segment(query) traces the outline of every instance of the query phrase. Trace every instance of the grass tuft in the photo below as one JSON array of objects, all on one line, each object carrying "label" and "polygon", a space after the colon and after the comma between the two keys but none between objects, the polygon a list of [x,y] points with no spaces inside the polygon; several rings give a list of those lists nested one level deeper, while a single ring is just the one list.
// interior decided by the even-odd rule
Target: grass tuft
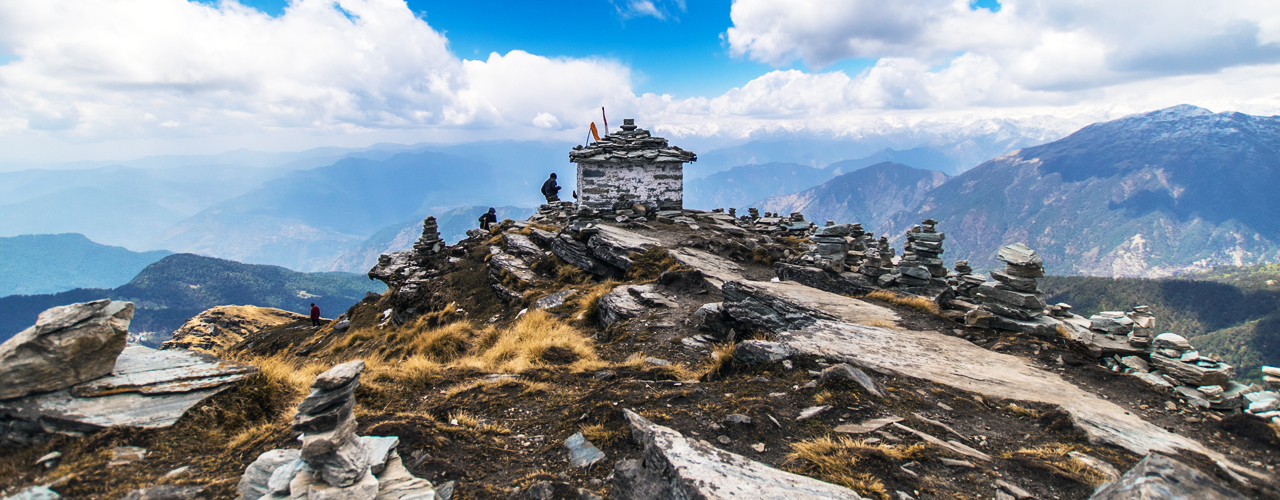
[{"label": "grass tuft", "polygon": [[941,310],[936,303],[925,298],[916,296],[902,296],[889,291],[881,290],[876,290],[862,297],[876,299],[892,304],[930,314],[940,314]]},{"label": "grass tuft", "polygon": [[927,446],[922,443],[910,445],[868,445],[845,436],[834,439],[824,436],[791,444],[792,452],[787,454],[787,461],[798,465],[798,471],[852,489],[861,494],[886,500],[890,498],[884,484],[865,471],[876,468],[892,468],[897,462],[923,459]]}]

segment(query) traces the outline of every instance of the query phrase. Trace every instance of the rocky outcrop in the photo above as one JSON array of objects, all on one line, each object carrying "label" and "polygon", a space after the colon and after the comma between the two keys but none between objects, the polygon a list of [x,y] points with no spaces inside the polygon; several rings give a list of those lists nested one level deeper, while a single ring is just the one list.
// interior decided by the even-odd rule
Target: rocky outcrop
[{"label": "rocky outcrop", "polygon": [[861,496],[852,490],[811,478],[782,471],[717,448],[704,441],[687,439],[675,430],[655,424],[628,409],[623,411],[632,429],[632,436],[643,448],[643,458],[639,460],[622,460],[614,468],[612,498],[622,500],[666,498],[702,499],[706,500],[744,498],[785,498],[795,500],[839,499],[862,500]]},{"label": "rocky outcrop", "polygon": [[155,350],[140,346],[125,348],[115,362],[115,368],[109,375],[54,392],[0,401],[0,441],[23,445],[43,443],[55,434],[77,436],[115,426],[154,428],[172,425],[193,406],[229,387],[233,383],[257,373],[254,367],[218,359],[212,356],[185,350]]},{"label": "rocky outcrop", "polygon": [[858,300],[787,283],[733,282],[725,285],[723,310],[736,322],[773,328],[774,341],[798,354],[816,356],[880,372],[923,379],[991,397],[1042,402],[1059,406],[1071,416],[1074,423],[1092,439],[1144,454],[1151,450],[1175,453],[1180,449],[1196,451],[1221,461],[1233,470],[1248,475],[1252,471],[1231,465],[1227,458],[1191,439],[1167,431],[1132,414],[1122,407],[1084,391],[1055,374],[1032,366],[1024,359],[987,350],[961,339],[934,332],[895,329],[866,325],[893,313],[883,308]]},{"label": "rocky outcrop", "polygon": [[115,365],[116,359],[125,347],[129,324],[133,316],[134,307],[132,303],[105,299],[50,308],[40,314],[35,325],[24,330],[0,345],[0,392],[0,400],[59,390],[109,374]]},{"label": "rocky outcrop", "polygon": [[641,253],[660,244],[658,240],[632,232],[601,224],[597,233],[591,237],[587,244],[591,251],[592,255],[598,259],[625,271],[630,270],[632,263],[631,253]]},{"label": "rocky outcrop", "polygon": [[774,265],[774,270],[780,280],[797,282],[806,286],[833,293],[844,295],[864,295],[873,291],[879,289],[867,276],[859,273],[847,272],[838,273],[813,267],[795,265],[779,262]]},{"label": "rocky outcrop", "polygon": [[1117,480],[1103,486],[1092,496],[1090,500],[1164,499],[1229,500],[1248,498],[1210,477],[1166,455],[1155,453],[1147,456]]},{"label": "rocky outcrop", "polygon": [[306,320],[308,316],[273,308],[250,306],[219,306],[207,310],[187,320],[178,330],[174,331],[171,340],[165,342],[160,349],[184,349],[214,354],[243,341],[249,334],[293,322]]},{"label": "rocky outcrop", "polygon": [[302,433],[300,450],[271,450],[264,453],[247,468],[238,486],[242,498],[280,499],[427,500],[436,498],[431,483],[411,475],[403,465],[396,449],[399,442],[397,437],[359,436],[355,435],[354,392],[358,385],[365,362],[358,360],[338,365],[319,375],[312,384],[312,391],[299,405],[292,425],[294,430]]}]

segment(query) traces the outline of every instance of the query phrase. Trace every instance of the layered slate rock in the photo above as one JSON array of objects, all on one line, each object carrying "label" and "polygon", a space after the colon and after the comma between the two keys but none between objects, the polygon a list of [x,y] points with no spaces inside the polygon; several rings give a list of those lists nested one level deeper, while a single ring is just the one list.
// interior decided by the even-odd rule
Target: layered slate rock
[{"label": "layered slate rock", "polygon": [[363,361],[357,360],[336,366],[318,376],[312,385],[312,392],[300,403],[292,425],[295,430],[302,433],[302,450],[271,450],[264,453],[246,469],[238,488],[243,499],[280,499],[429,500],[436,498],[431,482],[412,476],[404,466],[396,450],[399,441],[397,437],[359,436],[355,435],[354,392],[359,385],[359,376],[365,367]]},{"label": "layered slate rock", "polygon": [[182,350],[156,350],[141,346],[132,346],[125,349],[115,361],[115,368],[109,375],[54,392],[0,401],[0,442],[6,441],[17,444],[35,444],[45,442],[54,434],[77,436],[114,426],[154,428],[172,425],[193,406],[258,371],[254,367],[222,360],[206,354]]},{"label": "layered slate rock", "polygon": [[632,232],[619,229],[611,226],[601,225],[598,232],[587,242],[593,256],[624,271],[630,270],[632,263],[631,254],[636,253],[641,253],[660,244],[658,240]]},{"label": "layered slate rock", "polygon": [[1166,455],[1156,453],[1148,455],[1141,461],[1117,480],[1103,486],[1092,496],[1090,500],[1165,499],[1228,500],[1248,498],[1222,484],[1214,478],[1204,474]]},{"label": "layered slate rock", "polygon": [[[1198,452],[1220,461],[1242,475],[1255,475],[1250,469],[1232,465],[1226,457],[1189,438],[1172,433],[1128,412],[1125,408],[1084,391],[1053,373],[1030,365],[1025,359],[984,349],[962,339],[937,333],[874,326],[893,314],[885,308],[858,300],[787,283],[731,282],[724,286],[725,303],[721,306],[734,321],[761,325],[760,317],[782,319],[770,333],[776,333],[773,341],[798,355],[810,355],[875,371],[928,380],[985,396],[1038,402],[1057,405],[1072,416],[1073,422],[1093,440],[1108,443],[1145,455],[1151,450],[1175,453],[1180,449]],[[751,307],[734,307],[735,303],[755,304]],[[758,310],[763,306],[773,313]]]},{"label": "layered slate rock", "polygon": [[880,288],[865,275],[859,273],[847,272],[838,273],[811,267],[794,265],[782,262],[774,263],[774,270],[779,279],[786,281],[794,281],[810,287],[829,292],[844,295],[864,295]]},{"label": "layered slate rock", "polygon": [[672,429],[657,425],[629,410],[623,411],[631,426],[633,438],[644,448],[642,460],[623,460],[616,464],[613,476],[612,499],[633,500],[661,498],[714,499],[782,498],[795,500],[862,499],[856,492],[843,487],[779,470],[736,454],[719,449],[704,441],[688,439]]},{"label": "layered slate rock", "polygon": [[51,308],[39,314],[36,324],[24,330],[0,345],[0,400],[59,390],[109,374],[115,365],[116,359],[125,347],[128,330],[134,311],[133,303],[105,299]]}]

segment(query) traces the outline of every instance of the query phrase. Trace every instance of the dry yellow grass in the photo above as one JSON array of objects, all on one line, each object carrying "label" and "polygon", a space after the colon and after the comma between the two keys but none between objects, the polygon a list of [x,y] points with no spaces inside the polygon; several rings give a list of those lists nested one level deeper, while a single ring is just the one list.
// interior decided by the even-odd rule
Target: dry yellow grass
[{"label": "dry yellow grass", "polygon": [[626,276],[627,280],[642,282],[651,281],[658,278],[665,271],[684,268],[676,259],[670,256],[666,248],[660,247],[653,247],[642,253],[633,253],[631,257],[633,263]]},{"label": "dry yellow grass", "polygon": [[1086,451],[1077,445],[1058,443],[1051,443],[1034,447],[1025,447],[1015,451],[1001,454],[1003,459],[1015,459],[1037,461],[1041,467],[1055,469],[1064,475],[1072,477],[1092,486],[1097,486],[1106,481],[1106,476],[1079,460],[1069,455],[1074,451]]},{"label": "dry yellow grass", "polygon": [[859,321],[859,324],[869,326],[893,329],[897,329],[898,327],[895,323],[886,320],[880,319],[869,319],[867,320]]},{"label": "dry yellow grass", "polygon": [[571,362],[597,359],[592,341],[576,329],[564,323],[545,311],[534,310],[525,314],[510,327],[499,332],[489,348],[468,356],[473,359],[480,360],[491,372],[513,373],[551,364],[548,358],[572,359]]},{"label": "dry yellow grass", "polygon": [[940,307],[934,302],[922,297],[914,296],[903,296],[884,290],[878,290],[865,295],[864,298],[878,299],[888,303],[923,312],[934,314],[940,314]]},{"label": "dry yellow grass", "polygon": [[475,428],[479,426],[479,419],[472,415],[462,410],[458,410],[449,414],[449,424],[469,428]]},{"label": "dry yellow grass", "polygon": [[625,437],[625,433],[620,428],[608,428],[601,424],[596,424],[592,425],[582,425],[580,429],[584,436],[595,445],[598,447],[609,446]]},{"label": "dry yellow grass", "polygon": [[714,345],[709,356],[704,362],[700,370],[700,377],[719,373],[727,366],[731,363],[736,348],[736,344],[729,342]]},{"label": "dry yellow grass", "polygon": [[1022,407],[1014,403],[1009,403],[1006,407],[1007,410],[1016,415],[1022,417],[1035,419],[1041,417],[1041,412],[1031,409]]},{"label": "dry yellow grass", "polygon": [[909,460],[918,460],[924,457],[927,446],[921,443],[910,445],[867,445],[844,436],[834,439],[824,436],[791,444],[793,452],[787,454],[787,462],[796,463],[799,472],[818,477],[829,482],[842,485],[863,494],[886,500],[890,498],[883,483],[868,473],[859,471],[867,468],[858,466],[859,462],[874,460],[889,462]]},{"label": "dry yellow grass", "polygon": [[580,294],[576,295],[573,301],[576,305],[577,314],[574,316],[580,319],[590,321],[597,321],[598,315],[600,298],[618,286],[618,282],[612,280],[608,280],[584,290]]}]

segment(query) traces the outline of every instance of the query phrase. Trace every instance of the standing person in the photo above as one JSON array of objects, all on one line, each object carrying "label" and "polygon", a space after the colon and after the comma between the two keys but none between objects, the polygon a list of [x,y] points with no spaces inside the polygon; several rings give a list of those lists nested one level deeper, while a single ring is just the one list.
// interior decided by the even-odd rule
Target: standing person
[{"label": "standing person", "polygon": [[321,312],[319,307],[315,303],[311,303],[310,316],[311,321],[314,328],[320,326],[320,322]]},{"label": "standing person", "polygon": [[496,223],[496,212],[494,208],[490,207],[487,212],[479,217],[480,230],[489,231],[490,225]]},{"label": "standing person", "polygon": [[560,201],[558,197],[558,191],[562,188],[557,185],[556,179],[557,177],[555,173],[551,173],[549,177],[542,186],[541,192],[546,198],[547,203],[557,202]]}]

